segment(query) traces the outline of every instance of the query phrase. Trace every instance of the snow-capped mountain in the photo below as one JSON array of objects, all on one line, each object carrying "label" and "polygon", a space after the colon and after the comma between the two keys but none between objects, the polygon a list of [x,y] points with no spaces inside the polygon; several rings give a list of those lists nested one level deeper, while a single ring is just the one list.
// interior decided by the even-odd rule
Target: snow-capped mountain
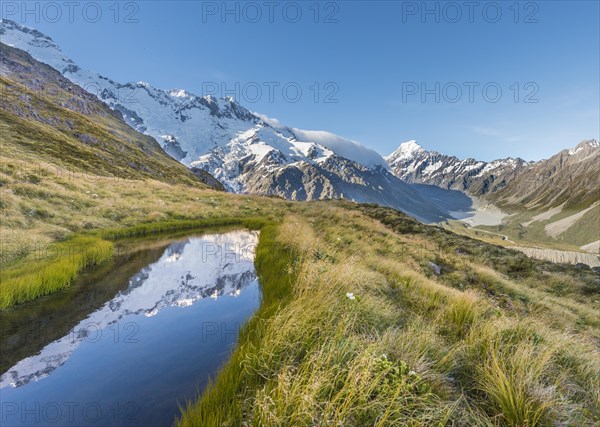
[{"label": "snow-capped mountain", "polygon": [[[563,150],[548,159],[542,160],[530,165],[524,170],[504,188],[489,197],[498,204],[521,205],[531,208],[548,207],[553,207],[563,204],[563,208],[583,209],[600,201],[600,176],[598,172],[600,165],[600,144],[595,140],[585,140],[573,148]],[[598,223],[594,223],[595,229],[598,230]]]},{"label": "snow-capped mountain", "polygon": [[480,161],[470,158],[463,160],[433,151],[428,151],[424,149],[413,140],[401,144],[398,149],[385,158],[394,174],[399,178],[409,183],[436,185],[445,189],[460,190],[476,196],[494,192],[504,187],[521,172],[532,164],[520,158],[510,158],[497,160],[490,162]]},{"label": "snow-capped mountain", "polygon": [[[396,176],[408,182],[433,185],[447,189],[459,190],[474,196],[482,196],[486,203],[490,203],[511,214],[503,219],[503,230],[515,230],[518,237],[526,236],[533,241],[555,240],[576,245],[587,251],[597,251],[600,240],[600,193],[600,177],[598,170],[600,163],[600,142],[586,139],[573,148],[563,150],[548,159],[532,162],[511,158],[486,162],[469,159],[463,160],[424,149],[414,141],[405,142],[393,153],[386,158]],[[434,195],[437,199],[443,196]]]},{"label": "snow-capped mountain", "polygon": [[247,286],[257,281],[256,272],[254,268],[254,253],[258,240],[258,232],[235,231],[227,233],[208,235],[172,243],[157,261],[142,269],[130,278],[128,287],[80,322],[65,336],[48,344],[37,354],[21,360],[0,377],[0,389],[8,386],[17,387],[45,378],[53,371],[66,363],[77,348],[86,341],[90,325],[94,325],[93,331],[101,331],[119,322],[135,321],[135,316],[154,317],[165,307],[179,307],[183,309],[204,298],[216,299],[226,295],[235,297]]},{"label": "snow-capped mountain", "polygon": [[425,221],[438,221],[445,215],[411,187],[394,176],[389,170],[386,162],[380,155],[356,142],[327,132],[303,130],[281,125],[275,121],[248,110],[231,98],[217,98],[210,96],[198,96],[181,89],[163,91],[143,82],[122,84],[78,66],[46,35],[8,20],[1,20],[0,35],[3,42],[30,53],[34,58],[55,68],[67,78],[97,96],[115,110],[120,112],[128,123],[138,131],[154,137],[168,154],[188,166],[205,170],[222,182],[229,191],[280,196],[295,200],[342,198],[394,207]]}]

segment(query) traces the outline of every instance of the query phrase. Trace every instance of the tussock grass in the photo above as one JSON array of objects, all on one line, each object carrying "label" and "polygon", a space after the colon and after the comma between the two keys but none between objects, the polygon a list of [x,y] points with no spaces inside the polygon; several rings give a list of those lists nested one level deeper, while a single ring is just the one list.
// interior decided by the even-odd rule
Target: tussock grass
[{"label": "tussock grass", "polygon": [[[122,180],[118,185],[104,176],[91,182],[50,174],[33,181],[10,168],[0,171],[3,220],[0,231],[16,250],[8,251],[2,246],[2,292],[6,293],[5,280],[33,275],[33,265],[49,265],[34,258],[36,248],[65,244],[76,236],[105,242],[162,231],[191,230],[204,226],[229,224],[262,229],[256,262],[264,292],[261,308],[241,332],[239,344],[228,362],[196,402],[188,402],[178,424],[194,426],[249,425],[461,425],[490,426],[513,425],[594,425],[600,423],[600,355],[597,344],[600,337],[599,292],[595,276],[587,270],[530,260],[524,255],[420,224],[391,209],[341,202],[295,203],[272,198],[232,195],[156,181]],[[73,266],[102,262],[92,257]],[[442,268],[436,273],[431,262]],[[27,286],[20,289],[27,299]]]},{"label": "tussock grass", "polygon": [[440,322],[448,327],[450,333],[456,334],[459,336],[464,336],[478,319],[480,319],[482,308],[485,304],[473,293],[465,292],[465,293],[449,301],[446,312]]},{"label": "tussock grass", "polygon": [[196,229],[208,227],[238,225],[253,229],[259,229],[264,226],[267,222],[264,218],[253,218],[221,217],[219,218],[206,218],[190,220],[182,220],[162,221],[140,224],[131,227],[121,228],[106,229],[95,232],[100,238],[107,240],[114,240],[131,237],[145,236],[157,233]]},{"label": "tussock grass", "polygon": [[[491,268],[446,254],[443,259],[454,268],[468,267],[480,275],[465,291],[446,284],[444,278],[425,274],[426,260],[435,259],[437,247],[417,234],[395,233],[363,215],[348,214],[329,205],[328,210],[286,215],[275,239],[289,249],[282,272],[294,271],[286,303],[259,320],[254,319],[244,333],[255,337],[250,346],[244,340],[212,387],[196,403],[190,402],[178,423],[182,426],[211,425],[372,425],[383,426],[478,425],[483,426],[592,425],[598,421],[599,354],[594,342],[594,329],[574,331],[575,318],[562,318],[563,325],[547,323],[547,314],[513,304],[499,305],[497,293],[514,286],[515,297],[532,290],[500,274],[489,278]],[[563,312],[552,300],[543,304],[552,313]],[[492,293],[489,288],[493,281],[502,281]],[[566,301],[577,311],[587,307]],[[404,246],[420,249],[407,251],[398,250]],[[361,239],[365,232],[374,238]],[[266,265],[257,262],[259,271]],[[533,292],[542,292],[542,285]]]},{"label": "tussock grass", "polygon": [[109,259],[113,253],[113,244],[104,240],[89,236],[77,236],[66,241],[54,244],[49,247],[49,253],[45,254],[44,258],[37,259],[0,271],[0,309],[58,291],[68,286],[75,278],[80,271],[88,267],[99,264]]},{"label": "tussock grass", "polygon": [[532,344],[520,344],[503,348],[491,348],[483,361],[477,368],[477,385],[488,398],[491,409],[500,414],[505,424],[513,426],[525,426],[552,425],[554,419],[552,412],[560,404],[551,384],[545,385],[540,381],[549,365],[553,354],[553,349],[545,349],[541,351],[536,351]]},{"label": "tussock grass", "polygon": [[186,417],[178,421],[178,425],[195,425],[218,426],[226,422],[230,424],[240,424],[246,417],[240,396],[247,390],[252,390],[264,382],[264,374],[252,368],[248,361],[255,359],[257,349],[269,333],[266,329],[270,318],[289,301],[291,291],[290,287],[295,275],[290,248],[277,242],[278,229],[276,225],[270,224],[262,228],[255,261],[262,288],[262,305],[252,319],[241,330],[237,348],[226,365],[221,370],[215,381],[209,384],[197,403],[189,403],[185,409]]}]

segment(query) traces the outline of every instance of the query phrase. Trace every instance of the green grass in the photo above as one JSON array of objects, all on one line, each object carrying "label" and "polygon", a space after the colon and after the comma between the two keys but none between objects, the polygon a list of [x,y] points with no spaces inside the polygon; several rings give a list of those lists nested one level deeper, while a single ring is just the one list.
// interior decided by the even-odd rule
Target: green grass
[{"label": "green grass", "polygon": [[[394,210],[373,205],[360,205],[351,207],[362,212],[366,215],[381,222],[398,233],[409,234],[425,237],[429,242],[431,256],[429,261],[439,262],[440,257],[449,256],[473,263],[483,264],[513,279],[524,280],[533,279],[537,281],[546,281],[550,276],[545,273],[567,274],[577,278],[582,289],[587,289],[591,293],[597,293],[596,278],[591,271],[570,265],[564,265],[532,259],[517,251],[497,245],[483,242],[478,239],[463,236],[439,227],[426,226],[409,217],[397,215]],[[463,262],[458,270],[464,272],[468,264]]]},{"label": "green grass", "polygon": [[100,264],[112,257],[113,251],[113,243],[91,236],[74,236],[66,241],[52,244],[43,254],[37,253],[30,256],[28,260],[0,271],[0,310],[38,297],[62,290],[70,284],[83,269]]},{"label": "green grass", "polygon": [[[521,264],[512,260],[505,268],[514,281],[484,265],[516,254],[419,224],[394,211],[342,203],[329,203],[323,211],[315,204],[298,206],[295,213],[285,217],[277,233],[265,233],[256,261],[265,291],[265,304],[241,333],[239,345],[231,358],[197,402],[189,402],[177,424],[181,426],[277,425],[422,426],[470,425],[487,426],[592,425],[600,421],[598,398],[600,372],[593,343],[598,333],[597,326],[578,327],[579,315],[595,317],[588,303],[576,303],[573,298],[585,292],[574,277],[564,298],[544,297],[545,283],[531,289],[519,283],[538,280],[537,269],[546,263]],[[442,255],[449,269],[470,268],[475,277],[466,291],[447,286],[439,276],[426,277],[421,270],[428,259],[439,260],[440,246],[449,250]],[[398,232],[363,215],[373,209],[372,216],[380,216],[404,231]],[[478,250],[476,260],[463,260],[450,243],[464,250]],[[275,304],[268,301],[280,277],[286,277]],[[498,293],[515,289],[514,296],[504,295],[503,305],[498,305]],[[550,278],[561,283],[565,277],[546,271]],[[277,242],[275,249],[267,250],[266,242]],[[352,292],[356,298],[350,300],[345,293]],[[478,285],[483,281],[494,290]],[[524,296],[532,302],[521,303]]]},{"label": "green grass", "polygon": [[225,217],[220,218],[206,218],[186,220],[180,220],[162,221],[140,224],[128,227],[107,229],[100,230],[93,233],[106,240],[113,240],[131,237],[145,236],[157,233],[196,229],[200,228],[220,226],[239,225],[251,229],[261,229],[267,221],[263,218],[253,217],[246,218],[234,217],[229,218]]},{"label": "green grass", "polygon": [[262,289],[262,299],[260,308],[251,320],[241,329],[237,347],[230,359],[221,370],[214,383],[210,383],[197,403],[190,403],[185,410],[185,416],[178,421],[178,425],[211,426],[241,424],[243,419],[242,404],[245,392],[254,389],[265,381],[261,373],[245,366],[244,362],[255,353],[261,343],[266,332],[266,323],[271,316],[288,301],[291,295],[291,284],[295,274],[291,264],[292,256],[290,248],[283,246],[277,242],[277,225],[269,224],[262,227],[255,262]]},{"label": "green grass", "polygon": [[[472,232],[478,229],[508,236],[512,240],[523,245],[539,245],[544,248],[569,250],[574,251],[581,251],[581,246],[600,239],[600,230],[598,226],[600,222],[600,206],[596,206],[585,214],[574,224],[555,237],[549,236],[544,229],[546,225],[563,219],[591,206],[595,200],[591,200],[587,205],[580,206],[578,210],[571,208],[566,208],[549,219],[530,222],[532,217],[543,212],[534,210],[525,212],[516,210],[510,211],[513,215],[506,219],[502,225],[496,226],[477,226]],[[530,223],[524,227],[522,223]]]},{"label": "green grass", "polygon": [[479,388],[488,398],[490,407],[496,412],[501,414],[503,424],[514,426],[529,426],[552,425],[554,420],[552,412],[559,403],[548,398],[552,394],[549,390],[545,393],[543,388],[532,384],[533,379],[541,377],[549,364],[552,354],[552,350],[545,350],[539,355],[535,353],[535,348],[531,345],[509,346],[501,349],[496,347],[486,355],[485,362],[479,366],[477,374]]},{"label": "green grass", "polygon": [[133,237],[146,236],[159,233],[199,229],[210,227],[238,225],[250,229],[261,229],[267,223],[268,219],[256,217],[222,217],[220,218],[207,218],[188,220],[176,220],[139,224],[135,226],[99,230],[84,234],[72,234],[66,241],[54,243],[42,251],[35,251],[27,257],[0,271],[0,309],[5,309],[11,306],[67,288],[83,269],[100,264],[112,258],[114,247],[110,241]]}]

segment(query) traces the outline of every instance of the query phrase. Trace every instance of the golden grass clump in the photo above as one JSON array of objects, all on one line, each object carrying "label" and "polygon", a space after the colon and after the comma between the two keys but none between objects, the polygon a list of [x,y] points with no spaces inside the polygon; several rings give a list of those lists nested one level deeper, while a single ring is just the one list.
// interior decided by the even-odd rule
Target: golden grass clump
[{"label": "golden grass clump", "polygon": [[107,260],[118,239],[213,225],[231,225],[262,230],[255,263],[264,293],[260,309],[243,329],[231,358],[197,401],[186,404],[178,425],[397,425],[416,426],[477,425],[481,426],[592,425],[600,423],[600,356],[597,345],[600,334],[600,297],[593,277],[582,270],[527,260],[523,255],[420,224],[393,210],[344,202],[293,202],[272,198],[230,194],[151,180],[122,180],[117,184],[107,176],[84,181],[62,174],[46,173],[35,181],[9,167],[0,172],[3,243],[0,300],[2,308],[65,288],[82,269]]}]

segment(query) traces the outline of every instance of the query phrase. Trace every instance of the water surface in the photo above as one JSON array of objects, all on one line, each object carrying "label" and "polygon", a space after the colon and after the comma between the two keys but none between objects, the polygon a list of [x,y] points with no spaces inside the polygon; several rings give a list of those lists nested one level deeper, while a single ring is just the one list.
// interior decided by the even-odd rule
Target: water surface
[{"label": "water surface", "polygon": [[121,261],[90,274],[69,290],[0,314],[2,370],[0,382],[1,425],[6,426],[87,426],[169,426],[180,412],[178,406],[197,396],[226,360],[236,342],[239,328],[260,305],[260,291],[253,262],[258,232],[232,231],[224,233],[159,241]]}]

